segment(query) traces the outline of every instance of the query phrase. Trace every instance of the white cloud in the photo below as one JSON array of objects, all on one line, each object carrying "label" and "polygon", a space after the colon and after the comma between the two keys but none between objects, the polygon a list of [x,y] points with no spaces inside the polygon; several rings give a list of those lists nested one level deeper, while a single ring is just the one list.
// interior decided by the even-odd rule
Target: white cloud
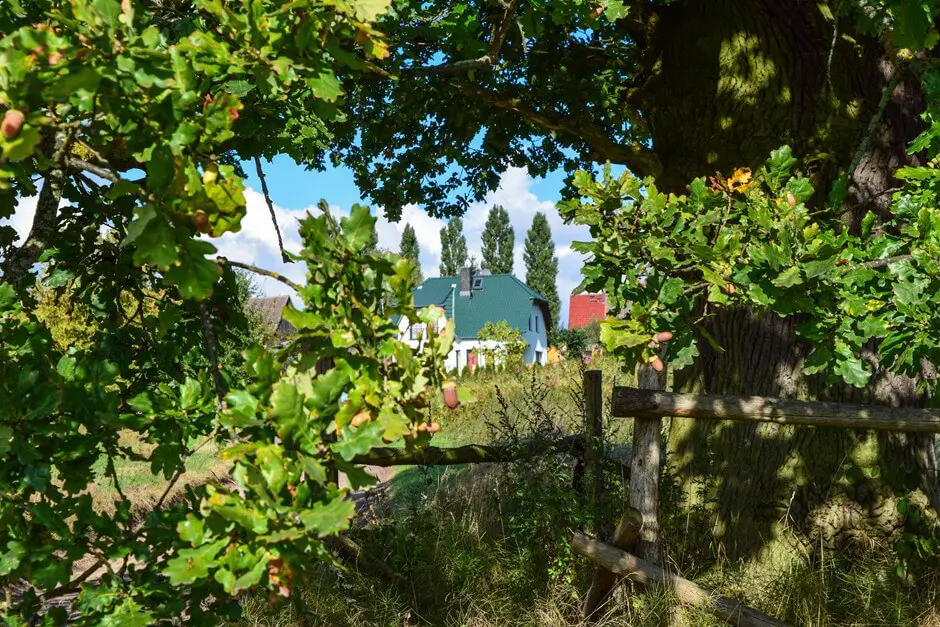
[{"label": "white cloud", "polygon": [[[582,255],[571,248],[571,241],[589,239],[587,227],[565,225],[556,209],[554,200],[540,199],[532,190],[534,181],[524,168],[510,168],[503,174],[499,187],[488,195],[483,202],[471,204],[463,218],[469,253],[481,259],[482,233],[490,208],[498,203],[506,209],[515,232],[514,272],[521,280],[526,279],[523,256],[525,236],[537,211],[545,213],[550,225],[559,263],[558,291],[562,304],[562,321],[567,320],[568,296],[581,280]],[[261,193],[250,188],[245,191],[247,211],[239,233],[229,233],[211,240],[222,256],[278,272],[297,282],[303,282],[306,270],[300,263],[285,264],[281,259],[276,235],[264,197]],[[404,226],[411,223],[418,237],[422,270],[426,277],[438,276],[441,252],[440,231],[445,221],[430,216],[418,205],[408,205],[403,209],[400,221],[390,223],[378,209],[378,229],[379,247],[398,252]],[[320,211],[313,205],[299,209],[290,209],[275,205],[275,211],[286,249],[292,252],[300,251],[299,221],[309,212],[315,216]],[[22,199],[13,218],[0,223],[10,223],[24,239],[31,225],[36,203],[34,197]],[[258,284],[263,293],[272,295],[290,292],[287,287],[271,278],[258,277]],[[349,208],[330,207],[337,215],[347,215]]]}]

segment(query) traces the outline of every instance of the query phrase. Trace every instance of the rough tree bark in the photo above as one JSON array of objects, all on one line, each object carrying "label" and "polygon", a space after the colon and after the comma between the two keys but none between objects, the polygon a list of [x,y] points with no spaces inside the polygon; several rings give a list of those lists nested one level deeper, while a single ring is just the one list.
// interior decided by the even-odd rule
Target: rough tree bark
[{"label": "rough tree bark", "polygon": [[[921,127],[917,115],[924,105],[917,78],[895,65],[877,41],[856,35],[856,45],[833,35],[834,23],[822,14],[818,4],[792,0],[689,0],[660,7],[647,20],[649,76],[638,93],[663,170],[657,184],[666,191],[681,191],[691,178],[743,166],[758,168],[773,149],[789,143],[818,191],[814,201],[822,205],[838,173],[855,165],[848,198],[840,215],[851,226],[869,210],[885,216],[889,209],[891,173],[898,166],[912,161],[904,149]],[[717,499],[718,530],[736,530],[728,550],[740,555],[760,546],[772,536],[775,524],[784,518],[808,530],[822,528],[829,535],[876,520],[875,527],[890,527],[897,519],[881,488],[865,483],[837,497],[834,478],[849,464],[870,465],[879,453],[921,469],[928,494],[936,481],[932,436],[874,436],[858,433],[830,433],[772,425],[728,424],[710,425],[674,418],[669,433],[670,462],[691,494],[694,481]],[[756,315],[748,311],[728,311],[709,319],[704,326],[724,349],[718,353],[700,341],[702,355],[694,367],[676,374],[675,390],[902,404],[918,403],[913,381],[881,374],[865,392],[828,388],[802,374],[801,367],[811,348],[794,340],[795,320]],[[882,112],[878,107],[887,88],[889,95]],[[839,32],[853,31],[847,18]]]}]

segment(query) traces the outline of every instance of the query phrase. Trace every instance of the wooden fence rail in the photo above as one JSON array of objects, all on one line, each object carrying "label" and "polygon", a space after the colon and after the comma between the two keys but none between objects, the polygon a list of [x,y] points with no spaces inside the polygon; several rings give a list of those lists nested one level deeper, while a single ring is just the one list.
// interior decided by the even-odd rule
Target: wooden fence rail
[{"label": "wooden fence rail", "polygon": [[583,435],[570,435],[554,440],[531,440],[515,446],[483,445],[475,444],[449,448],[443,448],[430,446],[412,449],[385,447],[374,447],[369,452],[355,456],[351,462],[358,464],[385,467],[407,465],[420,465],[429,466],[477,463],[505,463],[549,453],[568,453],[578,455],[582,454],[585,439]]},{"label": "wooden fence rail", "polygon": [[610,572],[644,584],[656,583],[665,586],[674,593],[680,602],[706,610],[733,625],[744,627],[787,627],[786,623],[762,613],[733,599],[719,595],[704,589],[693,582],[667,571],[660,566],[580,533],[575,533],[572,542],[572,548],[581,555],[590,559]]},{"label": "wooden fence rail", "polygon": [[919,408],[896,408],[880,406],[803,401],[755,396],[746,397],[675,393],[622,387],[614,387],[611,413],[616,417],[647,418],[669,416],[700,419],[767,422],[788,425],[802,425],[843,428],[931,433],[940,433],[940,410]]}]

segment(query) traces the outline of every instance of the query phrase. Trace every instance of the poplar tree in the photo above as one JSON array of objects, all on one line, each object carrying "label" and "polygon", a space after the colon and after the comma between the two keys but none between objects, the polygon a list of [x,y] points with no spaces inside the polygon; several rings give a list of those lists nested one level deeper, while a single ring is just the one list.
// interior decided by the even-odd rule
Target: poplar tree
[{"label": "poplar tree", "polygon": [[537,212],[525,239],[524,259],[526,267],[526,284],[548,300],[552,319],[549,327],[549,333],[557,325],[560,312],[560,302],[557,291],[558,260],[554,253],[554,246],[548,221],[544,213]]},{"label": "poplar tree", "polygon": [[463,234],[463,224],[461,218],[452,218],[440,231],[442,249],[440,269],[440,276],[454,276],[458,274],[461,268],[467,264],[468,254],[465,236]]},{"label": "poplar tree", "polygon": [[414,267],[412,276],[416,285],[421,284],[423,281],[419,258],[420,249],[415,230],[410,224],[406,224],[402,234],[399,253],[402,257],[413,261]]},{"label": "poplar tree", "polygon": [[495,205],[490,210],[482,236],[482,267],[495,274],[510,274],[513,270],[514,230],[511,225],[508,213],[501,205]]}]

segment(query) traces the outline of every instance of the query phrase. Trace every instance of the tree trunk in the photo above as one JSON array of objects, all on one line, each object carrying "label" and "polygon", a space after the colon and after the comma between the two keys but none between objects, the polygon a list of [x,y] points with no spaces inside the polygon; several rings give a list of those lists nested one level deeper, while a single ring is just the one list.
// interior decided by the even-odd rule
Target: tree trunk
[{"label": "tree trunk", "polygon": [[[848,197],[839,215],[851,226],[870,209],[882,217],[888,213],[893,169],[911,161],[904,149],[921,127],[922,94],[915,77],[899,76],[879,42],[853,31],[850,17],[835,23],[820,9],[827,4],[788,0],[688,0],[668,4],[649,20],[650,46],[642,105],[664,173],[657,181],[662,190],[681,192],[691,179],[719,171],[727,175],[735,167],[759,168],[774,148],[788,143],[817,190],[813,203],[822,209],[833,181],[841,172],[855,167]],[[929,495],[936,478],[932,436],[885,436],[758,424],[711,424],[673,418],[669,434],[670,463],[686,496],[704,486],[704,503],[713,498],[717,532],[729,532],[726,549],[740,556],[770,540],[777,522],[786,521],[808,531],[821,528],[827,535],[863,524],[888,531],[897,521],[885,487],[866,482],[850,487],[836,480],[840,470],[852,465],[871,466],[884,454],[925,471],[924,489]],[[694,367],[675,374],[675,389],[681,391],[905,404],[918,402],[914,381],[880,374],[866,391],[827,387],[800,372],[811,348],[794,340],[795,320],[734,309],[710,318],[704,325],[724,350],[717,352],[701,340],[701,356]],[[849,31],[855,43],[838,36]]]}]

